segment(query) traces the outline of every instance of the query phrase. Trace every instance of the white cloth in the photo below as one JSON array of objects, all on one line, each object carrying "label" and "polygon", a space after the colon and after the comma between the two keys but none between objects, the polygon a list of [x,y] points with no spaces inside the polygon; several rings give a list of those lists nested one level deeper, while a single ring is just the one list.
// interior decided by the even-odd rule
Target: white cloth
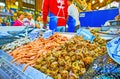
[{"label": "white cloth", "polygon": [[35,22],[32,18],[32,20],[28,20],[28,18],[24,18],[23,22],[24,20],[24,25],[26,25],[30,27],[35,27]]},{"label": "white cloth", "polygon": [[79,17],[79,13],[77,7],[73,4],[71,4],[68,8],[68,15],[72,17],[76,20],[76,26],[79,25],[80,25]]}]

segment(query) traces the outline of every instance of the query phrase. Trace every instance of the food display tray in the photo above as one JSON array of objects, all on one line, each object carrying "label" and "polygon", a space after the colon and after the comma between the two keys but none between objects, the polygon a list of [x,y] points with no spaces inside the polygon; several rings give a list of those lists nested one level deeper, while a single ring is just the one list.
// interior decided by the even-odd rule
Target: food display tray
[{"label": "food display tray", "polygon": [[4,51],[0,50],[0,79],[1,79],[2,76],[2,79],[54,79],[52,77],[48,76],[41,72],[37,70],[30,66],[25,70],[25,72],[22,71],[22,70],[24,66],[25,65],[18,65],[17,67],[15,63],[11,64],[10,62],[14,59],[6,53]]},{"label": "food display tray", "polygon": [[20,38],[14,37],[1,37],[0,40],[0,46],[4,45],[5,44],[10,43]]}]

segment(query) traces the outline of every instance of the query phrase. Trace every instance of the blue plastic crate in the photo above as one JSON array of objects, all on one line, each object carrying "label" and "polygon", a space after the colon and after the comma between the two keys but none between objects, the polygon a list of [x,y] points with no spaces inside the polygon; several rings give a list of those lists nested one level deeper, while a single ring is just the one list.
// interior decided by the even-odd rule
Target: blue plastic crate
[{"label": "blue plastic crate", "polygon": [[8,62],[8,61],[1,57],[0,58],[0,66],[1,72],[4,72],[3,76],[2,74],[3,77],[8,76],[8,77],[4,79],[32,79],[32,78],[28,76],[18,69],[16,68],[18,67],[16,67]]},{"label": "blue plastic crate", "polygon": [[[30,66],[27,68],[25,72],[22,72],[22,70],[24,66],[25,65],[21,65],[17,66],[14,64],[9,63],[14,59],[6,53],[1,50],[0,51],[0,70],[2,69],[2,71],[0,71],[0,72],[3,72],[5,73],[1,76],[5,77],[7,75],[9,77],[11,78],[9,79],[54,79],[49,76],[37,70]],[[16,78],[16,73],[18,76],[18,78]],[[10,78],[6,78],[4,79],[8,79]],[[2,68],[1,67],[2,65]]]}]

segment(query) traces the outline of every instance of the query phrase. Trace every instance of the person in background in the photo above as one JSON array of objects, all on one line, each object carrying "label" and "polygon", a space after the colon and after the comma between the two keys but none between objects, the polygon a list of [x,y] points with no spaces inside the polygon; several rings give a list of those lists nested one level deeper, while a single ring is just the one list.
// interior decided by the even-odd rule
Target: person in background
[{"label": "person in background", "polygon": [[42,19],[40,15],[37,15],[36,18],[35,27],[38,28],[43,29],[43,24]]},{"label": "person in background", "polygon": [[12,21],[18,20],[17,19],[17,12],[15,12],[12,17]]},{"label": "person in background", "polygon": [[9,17],[7,16],[3,18],[3,21],[2,26],[10,26]]},{"label": "person in background", "polygon": [[24,24],[23,20],[24,18],[24,12],[20,11],[18,11],[17,14],[17,19],[14,23],[13,26],[23,26]]},{"label": "person in background", "polygon": [[47,17],[49,14],[50,19],[49,24],[49,29],[54,31],[61,32],[65,32],[66,21],[68,16],[68,12],[67,11],[68,7],[67,0],[43,0],[43,5],[42,3],[43,8],[42,6],[43,15],[42,13],[43,17],[44,28],[47,27]]},{"label": "person in background", "polygon": [[68,0],[68,7],[69,5],[68,10],[68,31],[71,32],[76,32],[80,27],[79,14],[77,7],[73,4],[73,0]]},{"label": "person in background", "polygon": [[26,18],[24,18],[24,25],[28,26],[29,27],[35,27],[35,22],[31,13],[26,13]]},{"label": "person in background", "polygon": [[115,19],[116,21],[120,21],[120,14],[116,16]]},{"label": "person in background", "polygon": [[12,27],[14,23],[17,19],[17,12],[15,12],[12,17],[11,20],[11,25]]},{"label": "person in background", "polygon": [[5,20],[3,18],[2,22],[2,26],[7,26],[7,24]]},{"label": "person in background", "polygon": [[0,26],[2,26],[3,20],[2,22],[2,17],[0,17]]}]

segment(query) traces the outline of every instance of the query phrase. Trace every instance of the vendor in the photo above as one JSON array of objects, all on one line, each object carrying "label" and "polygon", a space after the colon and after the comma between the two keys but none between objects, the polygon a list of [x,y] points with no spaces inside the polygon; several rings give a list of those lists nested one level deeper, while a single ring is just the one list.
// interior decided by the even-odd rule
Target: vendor
[{"label": "vendor", "polygon": [[68,0],[68,6],[69,4],[68,11],[68,16],[69,14],[68,21],[68,32],[76,32],[80,27],[79,14],[77,7],[73,4],[73,0]]},{"label": "vendor", "polygon": [[24,18],[24,12],[20,11],[18,12],[17,13],[17,19],[14,23],[13,26],[23,26],[24,24],[23,20]]},{"label": "vendor", "polygon": [[43,9],[42,7],[43,13],[43,20],[44,26],[45,28],[47,23],[47,19],[48,13],[50,17],[49,28],[51,30],[59,32],[65,32],[66,20],[68,15],[67,10],[68,9],[67,0],[44,0],[43,3]]}]

